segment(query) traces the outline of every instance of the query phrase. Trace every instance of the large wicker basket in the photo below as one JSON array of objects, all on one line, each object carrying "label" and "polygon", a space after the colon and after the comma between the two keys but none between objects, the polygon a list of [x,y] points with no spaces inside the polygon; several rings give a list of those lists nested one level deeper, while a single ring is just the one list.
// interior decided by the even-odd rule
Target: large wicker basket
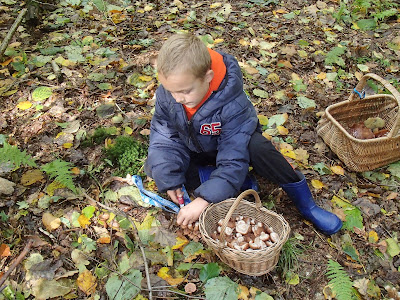
[{"label": "large wicker basket", "polygon": [[[202,237],[209,247],[212,248],[219,258],[225,263],[237,271],[244,274],[256,276],[262,275],[271,271],[277,264],[282,246],[287,241],[290,231],[289,225],[283,217],[272,211],[268,210],[262,206],[259,196],[256,191],[250,189],[243,192],[236,198],[233,198],[208,206],[202,213],[199,220],[199,226]],[[257,221],[272,227],[275,232],[279,234],[279,241],[272,246],[261,250],[244,251],[231,248],[225,245],[225,228],[231,216],[235,217],[239,216],[250,217]],[[211,235],[217,228],[217,223],[220,219],[224,219],[220,235],[218,240],[213,239]],[[248,195],[254,195],[256,202],[252,203],[242,199]]]},{"label": "large wicker basket", "polygon": [[[360,172],[372,170],[396,161],[400,159],[400,115],[399,111],[400,95],[398,91],[388,82],[375,74],[370,73],[363,76],[355,89],[358,95],[364,88],[368,79],[371,78],[381,83],[391,94],[379,94],[367,96],[361,99],[357,96],[355,92],[351,94],[348,100],[327,107],[323,116],[319,122],[317,128],[317,132],[331,149],[348,168],[354,171]],[[347,130],[352,124],[368,119],[370,117],[379,117],[385,120],[385,129],[389,130],[387,136],[371,139],[358,139],[352,136]]]}]

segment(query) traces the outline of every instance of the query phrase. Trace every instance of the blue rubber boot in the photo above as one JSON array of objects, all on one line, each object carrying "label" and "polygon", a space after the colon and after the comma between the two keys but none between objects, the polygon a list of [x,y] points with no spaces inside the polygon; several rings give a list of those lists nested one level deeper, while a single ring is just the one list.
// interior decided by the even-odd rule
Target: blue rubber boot
[{"label": "blue rubber boot", "polygon": [[306,180],[304,176],[301,172],[295,171],[301,180],[297,182],[293,183],[283,184],[281,186],[295,205],[304,218],[308,220],[313,223],[316,228],[326,235],[330,235],[335,233],[341,229],[342,225],[342,221],[334,214],[323,209],[316,205],[314,201],[310,190],[307,184]]},{"label": "blue rubber boot", "polygon": [[[257,181],[253,175],[247,174],[247,175],[243,184],[240,191],[244,191],[248,189],[252,189],[258,192],[259,191],[259,187]],[[202,183],[208,180],[211,174],[216,168],[215,166],[198,166],[198,171],[201,184]]]}]

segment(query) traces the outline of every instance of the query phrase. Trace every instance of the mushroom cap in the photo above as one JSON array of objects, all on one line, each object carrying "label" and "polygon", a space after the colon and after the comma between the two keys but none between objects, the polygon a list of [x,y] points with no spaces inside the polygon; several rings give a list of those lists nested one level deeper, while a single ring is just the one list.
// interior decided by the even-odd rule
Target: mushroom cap
[{"label": "mushroom cap", "polygon": [[250,224],[248,224],[243,220],[241,220],[236,222],[236,232],[241,233],[241,234],[246,235],[250,230]]},{"label": "mushroom cap", "polygon": [[274,232],[273,231],[270,235],[270,240],[274,243],[278,242],[279,241],[279,237],[278,233]]}]

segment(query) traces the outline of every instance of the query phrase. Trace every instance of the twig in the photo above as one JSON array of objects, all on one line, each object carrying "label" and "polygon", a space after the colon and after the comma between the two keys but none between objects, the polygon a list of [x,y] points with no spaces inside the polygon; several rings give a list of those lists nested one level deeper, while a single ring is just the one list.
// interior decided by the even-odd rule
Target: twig
[{"label": "twig", "polygon": [[22,9],[17,18],[14,22],[11,28],[8,32],[2,43],[0,47],[0,59],[2,58],[3,54],[7,47],[15,32],[22,20],[27,11],[27,9],[25,8],[23,9]]},{"label": "twig", "polygon": [[10,274],[18,265],[20,263],[30,250],[31,247],[33,243],[33,240],[29,240],[23,251],[20,254],[11,265],[8,270],[4,274],[1,278],[0,281],[0,291],[1,291],[6,287],[2,287],[2,285],[6,280]]}]

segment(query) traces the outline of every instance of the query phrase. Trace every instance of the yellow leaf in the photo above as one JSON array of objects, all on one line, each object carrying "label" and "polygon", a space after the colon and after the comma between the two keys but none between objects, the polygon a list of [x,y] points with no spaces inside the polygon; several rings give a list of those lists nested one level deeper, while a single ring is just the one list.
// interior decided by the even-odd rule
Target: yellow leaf
[{"label": "yellow leaf", "polygon": [[280,150],[283,155],[289,157],[293,159],[296,159],[296,153],[295,155],[294,151],[286,149],[282,149]]},{"label": "yellow leaf", "polygon": [[224,40],[225,39],[220,38],[219,39],[215,39],[214,42],[214,44],[222,43]]},{"label": "yellow leaf", "polygon": [[263,115],[258,115],[258,117],[259,121],[262,126],[267,125],[268,125],[269,120],[268,117],[267,117]]},{"label": "yellow leaf", "polygon": [[277,126],[277,129],[280,135],[287,135],[289,131],[288,130],[288,129],[283,126],[279,125],[281,126]]},{"label": "yellow leaf", "polygon": [[25,110],[30,108],[31,106],[32,108],[32,103],[28,101],[21,101],[23,102],[19,102],[17,105],[17,109],[18,108],[22,110]]},{"label": "yellow leaf", "polygon": [[333,171],[332,172],[338,175],[344,175],[344,169],[340,166],[333,166],[329,168]]},{"label": "yellow leaf", "polygon": [[378,239],[379,239],[378,235],[375,231],[371,230],[368,234],[368,239],[370,243],[377,243]]},{"label": "yellow leaf", "polygon": [[217,2],[212,4],[211,3],[210,8],[214,9],[212,8],[218,8],[222,6],[222,3],[221,2]]},{"label": "yellow leaf", "polygon": [[272,83],[270,82],[275,83],[276,83],[280,81],[280,78],[278,74],[274,73],[269,73],[271,74],[268,74],[267,78],[267,82]]},{"label": "yellow leaf", "polygon": [[285,10],[283,9],[279,9],[273,12],[283,14],[289,13]]},{"label": "yellow leaf", "polygon": [[140,81],[147,82],[152,80],[153,78],[153,77],[146,75],[141,75],[143,76],[139,76],[138,78]]},{"label": "yellow leaf", "polygon": [[97,243],[102,244],[108,244],[112,241],[111,240],[110,236],[106,236],[102,237],[101,236],[98,240],[97,238]]},{"label": "yellow leaf", "polygon": [[262,135],[269,140],[273,139],[272,138],[272,136],[266,132],[263,132]]},{"label": "yellow leaf", "polygon": [[293,73],[292,72],[291,77],[293,81],[301,80],[300,76],[295,73]]},{"label": "yellow leaf", "polygon": [[92,275],[92,274],[89,270],[85,270],[85,271],[81,273],[77,279],[77,284],[80,289],[87,295],[91,295],[91,294],[95,293],[97,285],[96,281],[96,277]]},{"label": "yellow leaf", "polygon": [[296,160],[301,162],[305,164],[308,164],[309,153],[304,149],[300,148],[295,150],[294,151],[294,152],[296,156]]},{"label": "yellow leaf", "polygon": [[65,185],[57,181],[53,181],[52,183],[47,186],[46,191],[49,196],[53,196],[54,195],[54,191],[58,189],[65,188]]},{"label": "yellow leaf", "polygon": [[140,230],[148,230],[152,228],[153,224],[156,220],[154,216],[153,216],[149,213],[148,213],[142,223],[140,223],[136,221],[134,221],[135,224],[137,229]]},{"label": "yellow leaf", "polygon": [[173,247],[172,245],[172,250],[180,249],[181,248],[190,242],[189,241],[189,240],[185,238],[177,237],[176,238],[177,242],[176,243]]},{"label": "yellow leaf", "polygon": [[44,179],[43,174],[40,170],[36,169],[32,170],[29,170],[21,176],[21,184],[27,186],[31,185],[35,183]]},{"label": "yellow leaf", "polygon": [[147,12],[152,10],[153,8],[154,7],[150,5],[146,5],[144,8],[145,11]]},{"label": "yellow leaf", "polygon": [[323,183],[319,180],[313,180],[315,179],[311,180],[311,183],[314,188],[319,189],[323,189],[321,188],[325,187],[324,183]]},{"label": "yellow leaf", "polygon": [[63,146],[63,148],[68,149],[72,147],[74,145],[71,143],[64,143]]},{"label": "yellow leaf", "polygon": [[61,225],[61,221],[60,218],[55,217],[51,214],[46,212],[42,216],[42,221],[46,229],[50,232],[55,230]]},{"label": "yellow leaf", "polygon": [[183,277],[173,278],[172,276],[168,274],[169,268],[167,267],[162,267],[157,274],[158,276],[168,282],[168,284],[173,285],[178,285],[184,281],[186,279]]},{"label": "yellow leaf", "polygon": [[78,221],[81,227],[84,228],[91,223],[90,221],[85,215],[81,214],[78,218]]},{"label": "yellow leaf", "polygon": [[247,46],[251,44],[247,41],[243,39],[240,39],[239,42],[239,44],[243,46]]},{"label": "yellow leaf", "polygon": [[124,130],[127,135],[131,135],[133,133],[133,129],[130,127],[128,126],[124,128]]},{"label": "yellow leaf", "polygon": [[71,173],[73,173],[75,175],[79,175],[80,173],[80,169],[76,167],[74,167],[71,169]]},{"label": "yellow leaf", "polygon": [[238,300],[247,300],[250,298],[248,298],[250,293],[248,288],[246,286],[239,284],[240,295],[239,293],[238,298]]},{"label": "yellow leaf", "polygon": [[251,294],[252,298],[256,298],[254,297],[261,292],[261,290],[257,288],[253,287],[251,287],[249,293],[250,291],[250,296]]},{"label": "yellow leaf", "polygon": [[324,72],[322,72],[317,75],[317,79],[318,79],[322,80],[326,78],[327,74]]}]

